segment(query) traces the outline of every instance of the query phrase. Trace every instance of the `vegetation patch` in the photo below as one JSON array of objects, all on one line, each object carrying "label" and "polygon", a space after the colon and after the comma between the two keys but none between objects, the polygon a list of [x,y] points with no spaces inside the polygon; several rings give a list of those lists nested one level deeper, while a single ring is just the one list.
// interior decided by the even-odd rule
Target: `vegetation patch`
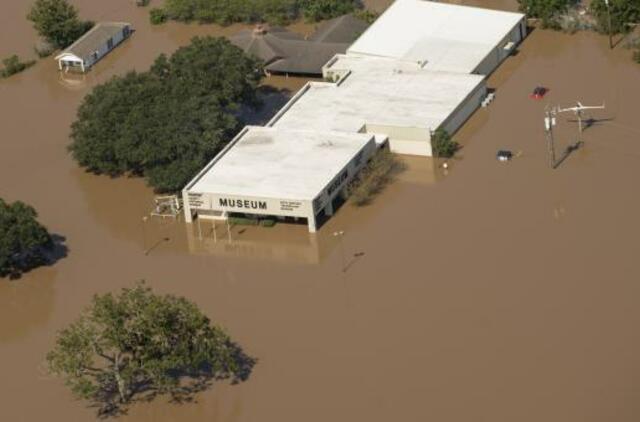
[{"label": "vegetation patch", "polygon": [[207,388],[213,380],[230,379],[237,382],[248,378],[255,361],[243,353],[222,328],[211,323],[208,317],[193,303],[184,298],[167,295],[157,295],[142,283],[133,288],[125,289],[116,295],[110,293],[94,296],[91,306],[83,312],[77,320],[58,333],[54,348],[47,356],[48,367],[51,373],[62,377],[75,396],[91,402],[102,416],[112,416],[124,412],[129,404],[135,401],[148,401],[159,395],[167,394],[176,402],[192,400],[194,394]]},{"label": "vegetation patch", "polygon": [[458,143],[454,141],[446,130],[439,128],[432,134],[431,139],[432,150],[433,156],[441,158],[450,158],[457,152],[460,147]]},{"label": "vegetation patch", "polygon": [[35,64],[35,61],[33,60],[22,62],[17,55],[13,55],[9,57],[2,60],[3,65],[3,69],[0,69],[0,77],[5,78],[21,72]]},{"label": "vegetation patch", "polygon": [[242,226],[251,226],[272,227],[276,225],[276,220],[272,218],[260,218],[256,217],[254,218],[250,217],[230,216],[228,219],[229,224],[235,226],[235,225]]},{"label": "vegetation patch", "polygon": [[[611,16],[611,29],[613,33],[626,33],[636,24],[640,23],[640,0],[609,0],[609,8]],[[608,22],[608,17],[607,6],[605,0],[592,0],[590,4],[590,9],[591,13],[597,20],[597,28],[600,32],[607,33],[609,29]]]},{"label": "vegetation patch", "polygon": [[47,40],[51,45],[61,49],[68,47],[93,26],[93,22],[79,20],[77,9],[71,5],[65,0],[36,0],[27,16],[40,36]]},{"label": "vegetation patch", "polygon": [[560,29],[560,18],[563,14],[567,13],[570,7],[579,2],[576,0],[518,0],[520,11],[527,14],[528,17],[540,19],[543,28],[549,28]]},{"label": "vegetation patch", "polygon": [[[250,23],[259,22],[266,22],[274,24],[285,24],[302,17],[311,22],[328,19],[363,9],[361,0],[235,0],[231,1],[219,0],[165,0],[163,11],[164,16],[169,19],[187,22],[196,21],[203,23],[214,23],[226,25],[238,22]],[[158,18],[161,12],[155,11],[156,19],[152,17],[152,21],[161,22]]]},{"label": "vegetation patch", "polygon": [[46,228],[37,221],[37,213],[32,207],[19,201],[9,204],[0,198],[0,277],[9,276],[13,278],[19,277],[22,273],[47,262],[47,252],[53,248],[53,240]]},{"label": "vegetation patch", "polygon": [[158,25],[163,23],[167,21],[168,19],[167,13],[166,13],[164,9],[158,8],[152,8],[150,11],[150,23],[153,25]]},{"label": "vegetation patch", "polygon": [[169,58],[163,55],[159,56],[149,71],[141,73],[131,72],[96,87],[85,98],[78,111],[78,118],[72,125],[72,143],[69,148],[77,162],[91,172],[116,176],[126,174],[145,177],[150,185],[158,192],[174,192],[180,189],[233,138],[242,125],[239,111],[241,107],[254,107],[258,105],[256,90],[262,76],[260,62],[222,38],[195,37],[190,45],[180,48]]},{"label": "vegetation patch", "polygon": [[394,179],[395,175],[404,169],[404,164],[394,155],[387,148],[378,151],[365,167],[361,170],[357,177],[350,183],[346,190],[346,194],[350,202],[354,205],[359,207],[369,204],[373,199],[379,193]]}]

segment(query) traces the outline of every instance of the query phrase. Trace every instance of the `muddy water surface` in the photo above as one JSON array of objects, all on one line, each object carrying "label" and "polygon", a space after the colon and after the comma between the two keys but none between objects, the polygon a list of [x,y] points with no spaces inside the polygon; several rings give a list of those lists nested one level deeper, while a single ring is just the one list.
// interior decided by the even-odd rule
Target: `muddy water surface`
[{"label": "muddy water surface", "polygon": [[[508,60],[490,79],[497,97],[488,109],[479,110],[456,136],[464,147],[446,175],[430,162],[409,160],[409,169],[369,207],[358,210],[345,205],[312,241],[298,226],[281,226],[271,233],[233,230],[231,243],[211,247],[211,241],[190,244],[187,228],[176,222],[142,222],[153,195],[140,179],[94,177],[77,168],[65,151],[76,107],[92,85],[133,68],[145,70],[159,52],[170,52],[196,34],[227,33],[235,28],[173,25],[153,29],[146,24],[146,13],[124,0],[105,2],[77,1],[85,18],[133,20],[138,32],[80,81],[62,81],[51,59],[0,84],[0,196],[32,202],[51,231],[64,235],[70,252],[54,266],[35,270],[16,282],[0,282],[0,419],[11,421],[95,421],[94,411],[74,400],[60,382],[47,376],[41,365],[57,331],[76,317],[94,293],[111,291],[145,278],[158,291],[183,295],[197,302],[259,361],[249,381],[236,386],[218,384],[192,404],[174,405],[161,401],[135,406],[122,421],[424,421],[637,421],[640,416],[640,363],[638,266],[640,149],[637,99],[640,95],[640,70],[623,50],[608,52],[605,39],[592,34],[568,36],[542,31],[533,32],[516,56]],[[583,133],[584,144],[555,171],[548,168],[542,117],[545,104],[568,106],[577,99],[589,104],[606,103],[607,109],[592,116],[601,119]],[[2,24],[1,51],[28,51],[35,38],[21,18],[27,2],[11,0],[0,15],[15,32]],[[556,139],[559,149],[576,140],[576,125],[568,115],[559,120]],[[518,151],[518,158],[503,166],[494,159],[499,147]],[[552,89],[544,101],[529,100],[528,93],[539,83]],[[290,78],[280,82],[294,90],[301,82]],[[342,240],[331,234],[343,230]]]}]

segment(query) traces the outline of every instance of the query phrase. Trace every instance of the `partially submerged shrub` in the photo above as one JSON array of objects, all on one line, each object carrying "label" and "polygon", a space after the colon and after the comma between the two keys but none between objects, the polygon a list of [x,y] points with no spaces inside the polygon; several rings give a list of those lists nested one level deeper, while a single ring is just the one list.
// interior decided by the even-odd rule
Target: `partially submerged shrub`
[{"label": "partially submerged shrub", "polygon": [[360,172],[358,176],[350,183],[346,190],[346,194],[350,202],[356,206],[363,206],[368,204],[372,201],[373,197],[382,191],[385,186],[389,184],[397,173],[403,170],[404,166],[400,160],[387,149],[383,149],[378,152]]},{"label": "partially submerged shrub", "polygon": [[231,216],[227,218],[230,225],[251,226],[257,226],[259,223],[258,219],[254,218],[244,217],[235,216]]},{"label": "partially submerged shrub", "polygon": [[375,12],[368,9],[357,9],[353,14],[355,17],[364,21],[369,24],[372,24],[379,16],[379,14]]},{"label": "partially submerged shrub", "polygon": [[11,56],[2,60],[4,67],[0,72],[1,77],[5,78],[23,71],[29,67],[35,64],[34,60],[24,62],[20,61],[19,57],[15,54]]},{"label": "partially submerged shrub", "polygon": [[344,14],[351,13],[362,8],[361,0],[234,0],[230,1],[210,0],[165,0],[164,7],[167,18],[179,21],[197,21],[203,23],[214,23],[226,25],[238,22],[252,23],[257,22],[266,22],[279,25],[288,23],[302,17],[309,21],[316,21],[333,18]]},{"label": "partially submerged shrub", "polygon": [[431,137],[431,141],[433,156],[438,157],[442,157],[447,158],[452,157],[459,148],[459,144],[453,140],[447,131],[441,128],[440,128],[433,132]]},{"label": "partially submerged shrub", "polygon": [[560,29],[560,17],[568,11],[570,7],[578,3],[578,0],[518,0],[520,11],[526,13],[528,17],[540,19],[543,28],[547,28]]},{"label": "partially submerged shrub", "polygon": [[50,56],[55,50],[55,46],[45,39],[42,39],[37,42],[34,47],[34,51],[35,51],[39,58],[44,58]]},{"label": "partially submerged shrub", "polygon": [[154,8],[150,10],[150,23],[154,25],[158,25],[163,23],[167,21],[168,17],[166,12],[164,9],[158,8]]},{"label": "partially submerged shrub", "polygon": [[591,15],[587,14],[584,10],[580,10],[572,6],[568,11],[557,18],[557,23],[562,31],[572,34],[578,31],[587,30],[594,30],[597,25],[596,20]]}]

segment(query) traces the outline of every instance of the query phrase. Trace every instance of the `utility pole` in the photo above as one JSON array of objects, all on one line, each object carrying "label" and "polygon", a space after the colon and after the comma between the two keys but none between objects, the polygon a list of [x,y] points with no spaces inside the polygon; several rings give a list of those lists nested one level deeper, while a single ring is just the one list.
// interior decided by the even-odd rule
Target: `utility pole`
[{"label": "utility pole", "polygon": [[340,245],[342,262],[342,272],[346,272],[347,266],[344,247],[343,241],[343,237],[345,233],[344,231],[337,231],[333,233],[333,237],[338,237]]},{"label": "utility pole", "polygon": [[605,104],[598,106],[586,106],[582,105],[579,101],[576,101],[576,106],[562,109],[556,109],[558,113],[567,112],[573,112],[577,116],[579,132],[578,133],[578,143],[581,143],[581,136],[584,129],[583,122],[583,114],[584,110],[595,109],[605,109]]},{"label": "utility pole", "polygon": [[555,149],[553,133],[553,127],[556,123],[555,113],[556,114],[555,109],[547,107],[545,113],[545,120],[544,118],[545,126],[545,131],[547,139],[548,144],[549,156],[549,164],[551,168],[555,168],[556,164]]},{"label": "utility pole", "polygon": [[605,0],[606,8],[607,8],[608,24],[608,29],[609,45],[610,49],[613,49],[612,32],[611,13],[609,0]]}]

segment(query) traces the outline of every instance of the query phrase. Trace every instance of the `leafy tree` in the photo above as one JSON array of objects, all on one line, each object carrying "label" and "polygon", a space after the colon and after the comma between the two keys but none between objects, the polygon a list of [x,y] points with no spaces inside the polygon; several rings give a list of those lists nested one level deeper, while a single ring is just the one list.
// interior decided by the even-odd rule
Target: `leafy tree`
[{"label": "leafy tree", "polygon": [[362,7],[359,0],[235,0],[231,1],[219,0],[165,0],[164,11],[169,18],[181,21],[190,21],[195,20],[205,23],[211,23],[228,24],[236,22],[244,22],[248,23],[263,21],[276,24],[284,24],[303,16],[307,19],[313,21],[331,18],[354,11]]},{"label": "leafy tree", "polygon": [[54,374],[61,376],[76,396],[89,401],[100,408],[101,413],[117,413],[138,398],[150,399],[159,394],[169,394],[176,400],[187,399],[196,392],[206,388],[211,379],[231,378],[237,382],[247,378],[255,361],[243,353],[222,328],[212,324],[208,317],[201,312],[195,304],[185,299],[169,295],[161,296],[155,294],[141,282],[135,288],[123,289],[118,295],[108,294],[94,296],[91,306],[73,323],[58,333],[55,346],[47,356],[49,370]]},{"label": "leafy tree", "polygon": [[65,48],[71,44],[94,25],[88,21],[84,22],[79,20],[77,10],[65,0],[36,0],[27,16],[28,19],[33,22],[34,27],[41,36],[58,48]]},{"label": "leafy tree", "polygon": [[150,11],[150,21],[152,25],[158,25],[163,23],[167,21],[168,17],[166,12],[164,9],[160,8],[152,8]]},{"label": "leafy tree", "polygon": [[404,164],[393,154],[387,149],[383,149],[377,153],[361,171],[357,177],[350,183],[346,190],[347,197],[352,204],[359,207],[369,204],[375,196],[383,190],[394,178],[396,174],[404,169]]},{"label": "leafy tree", "polygon": [[[612,32],[617,33],[623,33],[629,31],[631,27],[627,24],[631,24],[640,22],[640,0],[609,0],[610,7]],[[593,0],[590,4],[591,11],[597,19],[598,25],[598,30],[605,32],[609,32],[608,21],[607,7],[604,0]]]},{"label": "leafy tree", "polygon": [[437,157],[445,157],[447,158],[452,157],[459,148],[459,144],[453,140],[447,131],[441,128],[432,133],[431,139],[431,143],[432,147],[433,155]]},{"label": "leafy tree", "polygon": [[159,56],[149,71],[142,73],[131,72],[123,77],[117,77],[95,88],[84,100],[78,111],[78,117],[72,126],[72,142],[70,149],[75,159],[90,171],[115,176],[127,173],[147,177],[149,184],[159,191],[169,192],[180,190],[235,134],[242,124],[238,118],[240,106],[257,106],[256,89],[261,78],[260,62],[250,57],[223,38],[195,37],[189,46],[180,48],[169,58],[163,55]]},{"label": "leafy tree", "polygon": [[559,28],[558,17],[567,12],[569,7],[577,3],[577,0],[518,0],[520,11],[526,13],[528,17],[537,18],[541,19],[543,27]]},{"label": "leafy tree", "polygon": [[9,57],[2,60],[4,67],[5,68],[0,70],[0,77],[6,78],[12,75],[19,73],[36,63],[32,60],[25,62],[21,62],[17,55],[13,55]]},{"label": "leafy tree", "polygon": [[313,22],[324,20],[350,13],[359,8],[359,3],[352,0],[301,0],[301,6],[302,12],[306,20]]},{"label": "leafy tree", "polygon": [[18,277],[21,273],[46,262],[46,253],[53,245],[52,238],[45,228],[36,220],[37,214],[33,208],[19,201],[9,204],[0,198],[0,277],[9,276]]}]

